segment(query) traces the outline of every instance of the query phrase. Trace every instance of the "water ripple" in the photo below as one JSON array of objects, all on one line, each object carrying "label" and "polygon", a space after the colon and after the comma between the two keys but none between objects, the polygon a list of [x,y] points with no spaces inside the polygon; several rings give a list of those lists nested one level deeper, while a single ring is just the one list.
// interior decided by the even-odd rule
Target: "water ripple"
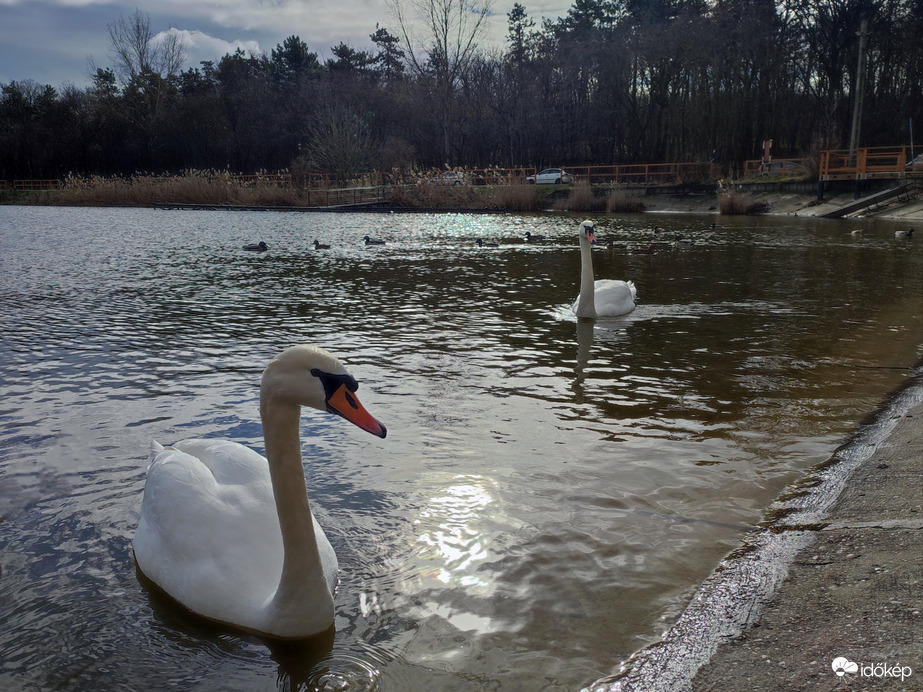
[{"label": "water ripple", "polygon": [[[869,224],[862,245],[842,238],[837,225],[794,219],[726,219],[719,230],[691,215],[647,216],[597,218],[598,231],[629,247],[654,245],[652,255],[595,250],[596,276],[635,280],[639,306],[631,315],[586,326],[568,315],[579,273],[575,217],[456,214],[373,215],[27,208],[0,207],[0,285],[8,306],[0,316],[0,383],[0,688],[392,690],[396,689],[573,689],[601,676],[661,631],[704,577],[786,483],[826,456],[920,356],[923,245],[894,246],[892,228]],[[317,411],[302,416],[303,449],[312,504],[341,560],[335,633],[300,646],[279,646],[202,622],[178,609],[136,574],[131,552],[149,443],[198,436],[230,438],[263,450],[258,404],[260,372],[278,351],[294,342],[317,343],[339,353],[360,382],[363,403],[389,426],[388,440],[372,439]],[[667,239],[678,233],[695,236],[695,246],[678,251]],[[239,249],[256,238],[267,241],[270,251],[256,256]],[[387,238],[385,247],[365,248],[365,233]],[[547,236],[542,244],[524,244],[526,230]],[[477,236],[500,243],[498,248],[477,248]],[[330,251],[314,252],[313,239],[333,245]]]}]

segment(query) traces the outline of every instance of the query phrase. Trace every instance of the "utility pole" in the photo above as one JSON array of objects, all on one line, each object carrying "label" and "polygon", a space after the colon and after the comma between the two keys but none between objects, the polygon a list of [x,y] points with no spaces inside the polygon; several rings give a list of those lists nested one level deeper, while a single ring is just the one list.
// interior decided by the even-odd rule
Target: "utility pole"
[{"label": "utility pole", "polygon": [[[868,22],[865,17],[860,22],[859,38],[858,62],[854,98],[854,103],[849,150],[849,160],[852,165],[857,165],[856,157],[860,131],[865,71],[865,56],[868,36],[867,27]],[[858,197],[859,181],[858,176],[856,192]]]}]

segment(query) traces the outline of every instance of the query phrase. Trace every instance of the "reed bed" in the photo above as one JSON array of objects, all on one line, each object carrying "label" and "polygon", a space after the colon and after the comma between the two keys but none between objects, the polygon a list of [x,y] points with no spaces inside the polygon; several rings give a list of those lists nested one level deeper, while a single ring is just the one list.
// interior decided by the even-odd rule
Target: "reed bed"
[{"label": "reed bed", "polygon": [[725,189],[720,192],[718,196],[718,205],[719,213],[723,215],[750,215],[766,213],[771,209],[768,203],[754,200],[751,194],[732,189]]},{"label": "reed bed", "polygon": [[493,208],[487,195],[469,185],[460,185],[456,186],[436,183],[423,183],[414,185],[396,186],[390,189],[387,196],[388,202],[397,207],[421,209],[476,209]]},{"label": "reed bed", "polygon": [[624,191],[618,188],[612,188],[606,199],[606,210],[611,213],[632,213],[643,212],[646,207],[643,201],[637,197],[631,197],[626,195]]},{"label": "reed bed", "polygon": [[502,185],[493,189],[492,194],[497,208],[518,212],[539,211],[545,209],[548,204],[548,198],[534,185],[517,184],[519,185]]},{"label": "reed bed", "polygon": [[68,177],[62,189],[50,192],[31,193],[28,203],[76,206],[150,206],[154,204],[180,204],[266,206],[299,206],[305,203],[304,193],[292,187],[281,187],[275,184],[262,184],[258,183],[242,184],[225,174],[191,171],[179,176],[136,175],[129,178],[82,178]]},{"label": "reed bed", "polygon": [[[295,176],[266,176],[235,176],[223,171],[188,170],[180,175],[137,174],[126,178],[67,177],[61,189],[44,191],[11,193],[19,203],[44,205],[145,207],[159,204],[260,207],[302,207],[308,205],[308,192],[304,185],[291,182]],[[585,180],[569,188],[521,184],[484,186],[467,184],[455,185],[432,181],[432,173],[417,175],[414,183],[391,187],[387,194],[386,203],[396,208],[447,210],[498,210],[514,212],[532,212],[550,208],[569,211],[602,212],[640,212],[646,208],[640,198],[628,196],[619,188],[594,188]]]},{"label": "reed bed", "polygon": [[578,211],[593,212],[604,211],[606,208],[606,202],[605,198],[596,196],[592,186],[586,181],[580,181],[574,184],[566,198],[555,200],[554,209],[564,211]]}]

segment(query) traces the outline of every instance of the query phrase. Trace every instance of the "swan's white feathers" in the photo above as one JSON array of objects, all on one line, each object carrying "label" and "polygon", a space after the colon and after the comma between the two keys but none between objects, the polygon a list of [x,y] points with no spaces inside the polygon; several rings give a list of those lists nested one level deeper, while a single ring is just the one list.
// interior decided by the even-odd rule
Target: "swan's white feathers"
[{"label": "swan's white feathers", "polygon": [[159,452],[150,464],[143,503],[145,507],[134,540],[135,554],[142,572],[190,610],[206,617],[259,630],[259,622],[245,622],[255,603],[265,602],[272,597],[281,575],[283,552],[267,462],[262,456],[241,445],[226,440],[183,440]]},{"label": "swan's white feathers", "polygon": [[[140,517],[133,544],[138,567],[151,580],[189,610],[207,618],[272,637],[301,638],[329,629],[334,617],[333,598],[337,581],[337,558],[325,534],[311,512],[304,485],[297,423],[302,405],[326,411],[325,387],[318,371],[334,375],[347,373],[337,358],[317,347],[297,346],[285,351],[268,365],[262,376],[260,406],[267,451],[273,441],[272,461],[233,441],[202,439],[187,440],[165,447],[153,441]],[[383,438],[384,427],[363,411],[368,418],[356,424]]]},{"label": "swan's white feathers", "polygon": [[632,281],[601,279],[594,282],[594,296],[597,315],[601,317],[624,315],[634,310],[637,291]]},{"label": "swan's white feathers", "polygon": [[593,225],[591,221],[584,221],[579,228],[579,237],[581,256],[581,270],[580,293],[570,309],[579,317],[591,318],[620,316],[632,312],[635,308],[636,286],[630,281],[603,279],[594,281],[594,274],[591,245],[586,233],[592,233]]}]

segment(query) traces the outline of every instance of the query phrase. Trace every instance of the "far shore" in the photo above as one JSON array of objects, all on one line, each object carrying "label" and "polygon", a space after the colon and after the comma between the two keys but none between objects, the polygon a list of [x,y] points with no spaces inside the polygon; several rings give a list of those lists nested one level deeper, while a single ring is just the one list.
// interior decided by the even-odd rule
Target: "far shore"
[{"label": "far shore", "polygon": [[[630,213],[689,213],[723,215],[762,214],[814,217],[821,216],[853,202],[857,197],[848,185],[829,186],[819,201],[816,186],[809,182],[755,182],[645,186],[549,186],[519,185],[482,187],[466,186],[418,185],[392,189],[369,200],[346,194],[345,202],[324,201],[324,190],[305,191],[291,188],[227,185],[201,179],[150,179],[116,185],[90,186],[31,192],[0,190],[0,204],[71,206],[113,206],[175,208],[209,208],[276,211],[357,211],[501,213],[555,211]],[[923,222],[923,187],[919,183],[910,192],[883,204],[868,206],[844,218],[877,218],[898,221]],[[888,184],[882,181],[867,193],[883,189]],[[732,208],[725,202],[733,196],[739,203]],[[348,193],[360,188],[346,188]]]}]

